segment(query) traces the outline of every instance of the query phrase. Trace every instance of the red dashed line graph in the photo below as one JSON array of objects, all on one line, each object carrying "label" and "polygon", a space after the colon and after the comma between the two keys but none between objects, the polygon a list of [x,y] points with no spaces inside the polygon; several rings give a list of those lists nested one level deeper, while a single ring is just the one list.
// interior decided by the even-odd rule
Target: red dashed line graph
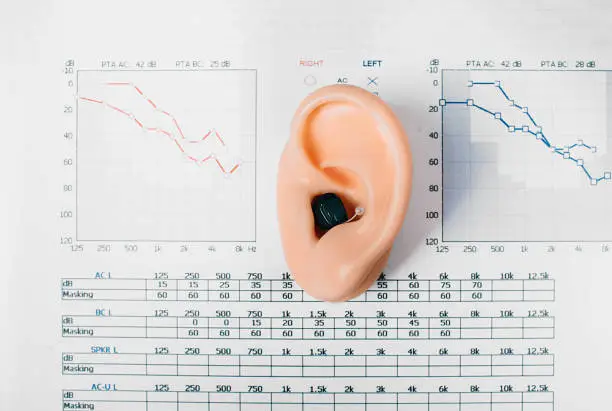
[{"label": "red dashed line graph", "polygon": [[165,243],[218,242],[242,243],[256,241],[257,217],[257,178],[258,114],[257,72],[253,70],[177,70],[169,68],[148,70],[130,69],[121,70],[87,69],[78,70],[74,87],[74,162],[77,226],[77,240],[104,243],[108,241]]},{"label": "red dashed line graph", "polygon": [[158,127],[152,127],[148,126],[129,111],[114,105],[104,100],[91,97],[79,96],[80,100],[88,103],[95,104],[105,107],[124,116],[131,121],[144,132],[155,133],[163,135],[174,142],[174,144],[183,156],[195,164],[200,165],[210,161],[215,163],[218,169],[225,175],[230,175],[236,172],[242,164],[238,163],[233,164],[229,167],[224,166],[214,153],[209,154],[201,157],[190,155],[184,146],[203,143],[210,137],[215,138],[224,148],[226,145],[224,139],[218,131],[214,129],[209,130],[199,138],[193,139],[188,139],[185,135],[177,119],[169,112],[162,109],[136,85],[130,82],[107,82],[106,85],[112,87],[124,87],[132,89],[139,95],[150,105],[152,109],[168,117],[176,130],[170,130]]}]

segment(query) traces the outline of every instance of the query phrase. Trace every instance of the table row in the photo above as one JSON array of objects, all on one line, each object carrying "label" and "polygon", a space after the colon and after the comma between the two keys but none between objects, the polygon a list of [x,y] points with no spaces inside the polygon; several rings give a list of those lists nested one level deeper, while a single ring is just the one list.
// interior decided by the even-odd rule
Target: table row
[{"label": "table row", "polygon": [[147,392],[143,391],[121,392],[63,391],[63,409],[95,409],[99,411],[238,411],[242,410],[259,411],[361,411],[369,410],[388,411],[554,411],[554,392],[464,393],[276,393],[250,393],[169,392]]},{"label": "table row", "polygon": [[[140,301],[279,301],[290,302],[317,301],[305,293],[291,280],[166,280],[132,279],[63,279],[62,284],[62,299],[67,300]],[[526,301],[555,301],[555,280],[479,280],[387,280],[375,282],[371,289],[352,301],[370,302],[391,301]]]},{"label": "table row", "polygon": [[554,355],[363,355],[217,355],[201,354],[197,355],[114,354],[67,353],[62,356],[62,370],[63,374],[108,375],[193,376],[240,376],[244,377],[263,376],[306,377],[370,377],[374,376],[387,377],[397,376],[404,377],[451,377],[546,376],[554,376]]},{"label": "table row", "polygon": [[169,317],[123,316],[68,316],[62,316],[62,336],[67,337],[165,338],[217,339],[459,339],[543,339],[554,338],[555,322],[553,317],[416,317],[349,318],[237,317],[228,318],[208,317]]}]

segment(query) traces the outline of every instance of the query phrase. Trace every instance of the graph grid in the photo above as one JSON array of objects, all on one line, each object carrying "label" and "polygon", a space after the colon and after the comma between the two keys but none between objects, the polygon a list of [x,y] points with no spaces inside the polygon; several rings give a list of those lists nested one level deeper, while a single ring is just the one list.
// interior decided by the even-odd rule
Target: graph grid
[{"label": "graph grid", "polygon": [[612,73],[604,71],[590,71],[442,70],[442,93],[439,103],[442,113],[443,143],[443,240],[463,242],[482,241],[492,242],[563,241],[606,241],[611,239],[612,221],[605,217],[612,203],[612,159],[608,149],[612,138],[612,107]]},{"label": "graph grid", "polygon": [[256,72],[252,70],[169,70],[141,71],[79,70],[78,74],[77,111],[77,241],[174,241],[178,242],[211,241],[255,241],[255,196],[257,105]]}]

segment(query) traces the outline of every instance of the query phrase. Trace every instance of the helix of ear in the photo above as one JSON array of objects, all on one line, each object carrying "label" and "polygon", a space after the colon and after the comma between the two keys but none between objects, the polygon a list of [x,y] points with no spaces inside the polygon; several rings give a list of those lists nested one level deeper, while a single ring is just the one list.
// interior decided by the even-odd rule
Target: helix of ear
[{"label": "helix of ear", "polygon": [[305,99],[297,110],[292,123],[291,134],[279,163],[277,186],[277,202],[280,233],[287,263],[297,283],[313,297],[328,301],[343,301],[354,297],[365,291],[378,276],[386,264],[393,242],[401,227],[407,210],[412,180],[412,162],[407,138],[400,123],[391,110],[381,99],[358,87],[343,85],[334,85],[319,89]]}]

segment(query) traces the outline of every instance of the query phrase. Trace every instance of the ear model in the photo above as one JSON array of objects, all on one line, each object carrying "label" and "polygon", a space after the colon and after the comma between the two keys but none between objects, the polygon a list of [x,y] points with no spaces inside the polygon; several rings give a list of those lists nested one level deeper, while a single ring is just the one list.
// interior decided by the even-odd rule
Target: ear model
[{"label": "ear model", "polygon": [[380,98],[361,88],[347,85],[333,85],[318,89],[304,100],[296,111],[291,128],[291,134],[279,163],[277,186],[277,206],[281,239],[287,263],[296,282],[309,294],[315,298],[327,301],[345,301],[360,295],[377,279],[387,262],[393,242],[401,227],[408,207],[412,178],[412,161],[407,137],[400,123],[391,110]]}]

